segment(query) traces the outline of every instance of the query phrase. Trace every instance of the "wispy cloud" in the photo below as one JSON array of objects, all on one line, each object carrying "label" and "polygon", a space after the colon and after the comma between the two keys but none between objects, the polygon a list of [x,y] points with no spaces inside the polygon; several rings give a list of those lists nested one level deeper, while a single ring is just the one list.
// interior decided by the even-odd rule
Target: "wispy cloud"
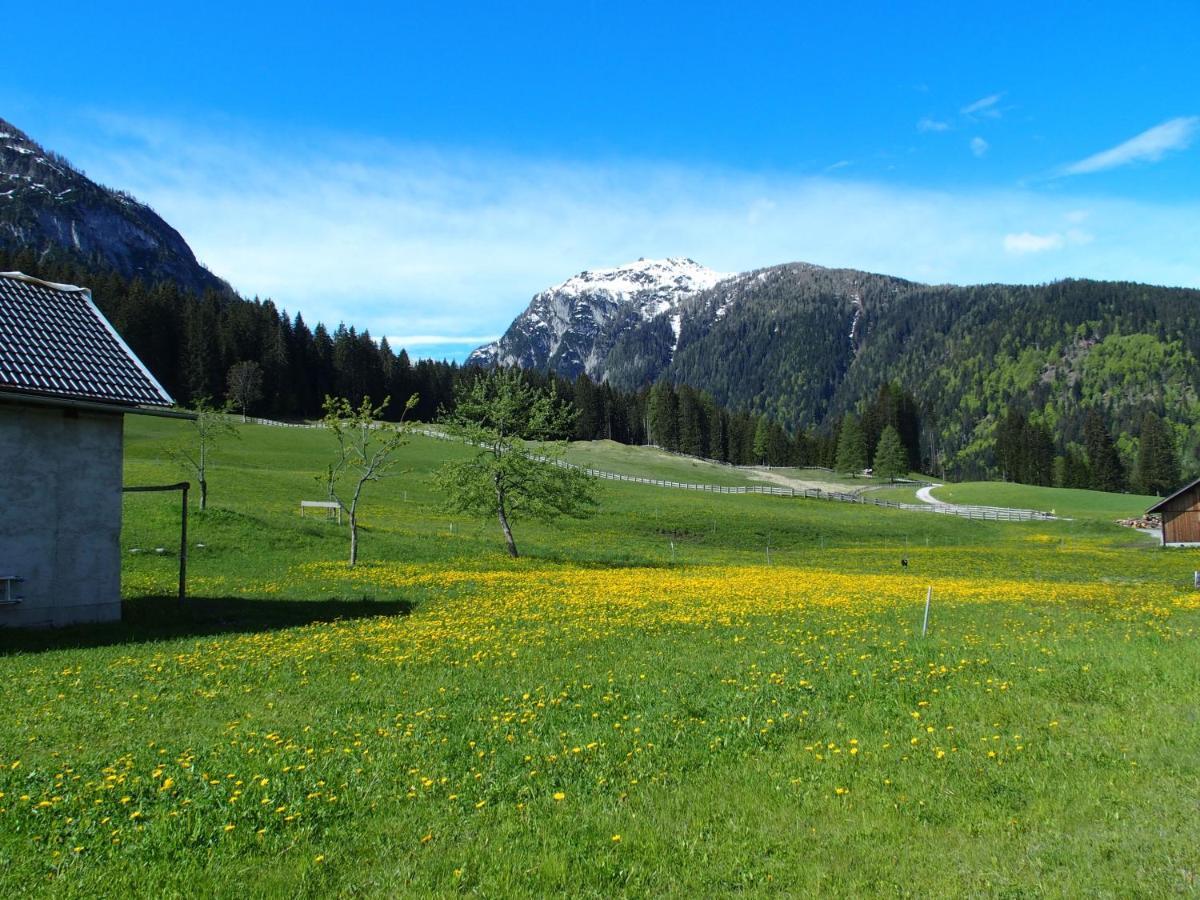
[{"label": "wispy cloud", "polygon": [[1028,232],[1006,234],[1002,243],[1006,252],[1016,254],[1042,253],[1046,251],[1059,249],[1064,246],[1065,242],[1061,234],[1055,233],[1040,235]]},{"label": "wispy cloud", "polygon": [[1094,235],[1075,229],[1070,229],[1065,232],[1054,232],[1043,234],[1025,232],[1005,234],[1003,245],[1006,253],[1017,255],[1034,254],[1063,249],[1068,246],[1081,246],[1091,243]]},{"label": "wispy cloud", "polygon": [[971,139],[969,146],[972,153],[977,157],[983,157],[987,152],[989,148],[988,142],[981,137],[977,136]]},{"label": "wispy cloud", "polygon": [[455,345],[461,345],[473,347],[489,343],[498,339],[500,335],[475,336],[418,334],[420,335],[389,335],[387,339],[394,347],[417,347]]},{"label": "wispy cloud", "polygon": [[921,132],[942,132],[950,130],[951,127],[949,123],[926,116],[917,121],[917,130]]},{"label": "wispy cloud", "polygon": [[968,117],[985,117],[998,118],[1002,114],[998,106],[1005,93],[999,92],[981,98],[961,108],[959,113]]},{"label": "wispy cloud", "polygon": [[1069,175],[1088,174],[1107,170],[1138,162],[1157,162],[1170,152],[1188,148],[1200,124],[1200,117],[1191,116],[1174,118],[1151,128],[1116,146],[1064,167],[1060,174]]},{"label": "wispy cloud", "polygon": [[[615,265],[642,257],[689,256],[719,271],[738,271],[795,260],[885,272],[928,282],[1043,281],[1066,276],[1108,277],[1200,286],[1200,206],[1189,202],[1162,204],[1082,197],[1067,190],[1044,194],[1013,189],[937,191],[844,177],[806,177],[623,160],[603,163],[521,158],[319,135],[260,136],[226,123],[206,126],[108,119],[104,127],[72,128],[58,147],[100,181],[129,189],[181,231],[203,261],[244,293],[268,297],[310,321],[346,322],[380,335],[397,335],[396,348],[426,338],[435,346],[468,348],[503,330],[534,293],[583,269]],[[1086,208],[1092,244],[1070,239],[1071,212]]]}]

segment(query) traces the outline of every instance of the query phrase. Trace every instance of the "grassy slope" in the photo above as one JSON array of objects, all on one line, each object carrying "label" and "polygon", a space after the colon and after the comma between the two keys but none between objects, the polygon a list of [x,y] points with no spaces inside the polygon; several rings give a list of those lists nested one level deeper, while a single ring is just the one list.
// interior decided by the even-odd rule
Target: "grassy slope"
[{"label": "grassy slope", "polygon": [[[8,650],[0,665],[0,888],[7,894],[52,886],[65,893],[275,894],[573,893],[577,895],[759,893],[1159,894],[1196,889],[1200,725],[1190,710],[1200,682],[1193,646],[1200,613],[1180,606],[1196,554],[1148,549],[1118,528],[1088,521],[1008,525],[809,501],[707,495],[606,483],[599,515],[585,522],[517,526],[526,561],[504,559],[495,526],[446,516],[427,476],[440,460],[464,448],[418,439],[406,450],[409,474],[368,487],[362,555],[386,566],[344,571],[345,533],[331,523],[297,517],[298,500],[321,496],[315,479],[329,446],[321,432],[250,427],[217,455],[209,513],[193,517],[192,604],[182,613],[158,595],[171,589],[175,559],[126,552],[127,624],[55,634],[0,636]],[[123,549],[171,547],[178,521],[170,498],[129,495]],[[126,483],[176,480],[160,454],[176,423],[129,420]],[[659,620],[653,598],[706,568],[723,565],[687,616]],[[925,581],[939,584],[930,639],[913,638]],[[758,578],[764,612],[735,611],[723,596]],[[956,585],[1000,592],[996,602],[955,602]],[[626,617],[620,604],[639,591],[649,598],[645,613]],[[770,542],[775,568],[755,567]],[[826,590],[834,605],[807,603]]]},{"label": "grassy slope", "polygon": [[571,462],[596,469],[628,475],[681,482],[736,486],[761,484],[739,469],[689,457],[671,454],[649,447],[624,445],[611,441],[590,442],[574,442],[569,447],[567,457]]},{"label": "grassy slope", "polygon": [[917,487],[900,485],[888,485],[871,489],[865,496],[869,498],[908,503],[920,503],[916,496]]},{"label": "grassy slope", "polygon": [[[567,458],[575,463],[604,471],[679,482],[733,486],[773,484],[750,468],[733,467],[682,455],[667,453],[652,447],[623,445],[612,441],[573,442],[568,449]],[[820,469],[776,467],[773,472],[788,478],[856,489],[878,484],[888,484],[885,480],[866,477],[852,477]]]},{"label": "grassy slope", "polygon": [[996,482],[968,482],[959,484],[948,484],[932,491],[934,497],[949,503],[1000,506],[1054,511],[1057,515],[1083,519],[1112,522],[1118,519],[1139,516],[1160,498],[1130,494],[1116,494],[1087,490],[1035,486]]}]

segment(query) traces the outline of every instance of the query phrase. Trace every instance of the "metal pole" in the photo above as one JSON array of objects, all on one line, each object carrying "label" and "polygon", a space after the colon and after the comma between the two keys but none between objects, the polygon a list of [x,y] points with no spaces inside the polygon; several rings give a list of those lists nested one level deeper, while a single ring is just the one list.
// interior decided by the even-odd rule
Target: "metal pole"
[{"label": "metal pole", "polygon": [[179,578],[178,591],[178,600],[181,605],[185,602],[186,592],[187,539],[188,501],[189,483],[185,482],[182,485],[182,507]]},{"label": "metal pole", "polygon": [[924,612],[924,616],[922,628],[922,637],[926,636],[929,615],[932,590],[932,586],[929,586],[927,590],[927,595]]}]

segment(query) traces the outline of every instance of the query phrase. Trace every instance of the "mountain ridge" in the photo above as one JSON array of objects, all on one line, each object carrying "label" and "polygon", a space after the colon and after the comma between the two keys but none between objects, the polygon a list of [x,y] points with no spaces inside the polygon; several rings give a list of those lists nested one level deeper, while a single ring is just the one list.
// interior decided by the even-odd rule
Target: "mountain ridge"
[{"label": "mountain ridge", "polygon": [[604,358],[624,333],[662,316],[666,318],[677,338],[679,329],[678,308],[681,301],[699,291],[712,287],[726,276],[681,256],[664,259],[646,259],[607,269],[585,270],[534,295],[524,312],[518,316],[499,340],[475,349],[466,360],[468,365],[515,365],[525,368],[551,368],[568,378],[584,372],[600,380]]},{"label": "mountain ridge", "polygon": [[207,290],[230,291],[228,284],[201,265],[182,235],[145,204],[126,193],[96,183],[62,157],[47,150],[14,125],[0,117],[0,247],[29,250],[40,255],[58,253],[129,278],[140,278],[149,283],[166,280],[197,293]]},{"label": "mountain ridge", "polygon": [[[735,274],[679,298],[672,311],[678,330],[662,314],[646,317],[618,308],[608,315],[627,324],[609,341],[592,343],[597,352],[586,367],[564,365],[530,341],[522,358],[505,362],[575,378],[581,371],[620,390],[637,390],[660,379],[706,391],[723,407],[767,416],[791,429],[834,427],[844,414],[857,412],[884,384],[895,383],[918,398],[931,426],[925,441],[952,457],[964,471],[982,471],[988,466],[996,427],[1013,403],[1061,435],[1066,445],[1080,444],[1087,409],[1100,409],[1128,458],[1135,452],[1140,418],[1150,410],[1172,423],[1177,444],[1191,460],[1200,448],[1200,290],[1073,278],[1039,285],[930,285],[881,274],[796,262]],[[522,340],[523,313],[505,334]],[[572,335],[564,332],[559,342],[570,345]]]}]

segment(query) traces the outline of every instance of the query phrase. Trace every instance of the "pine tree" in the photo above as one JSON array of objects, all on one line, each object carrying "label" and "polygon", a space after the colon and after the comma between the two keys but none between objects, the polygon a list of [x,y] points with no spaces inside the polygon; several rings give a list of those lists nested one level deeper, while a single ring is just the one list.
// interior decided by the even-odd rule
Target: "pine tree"
[{"label": "pine tree", "polygon": [[678,451],[680,430],[678,397],[673,386],[670,382],[664,380],[655,384],[651,391],[649,403],[649,422],[652,441],[663,449],[670,451]]},{"label": "pine tree", "polygon": [[575,410],[575,425],[574,436],[576,440],[589,441],[597,438],[601,423],[602,412],[598,408],[597,390],[591,378],[584,372],[579,375],[574,384],[572,393]]},{"label": "pine tree", "polygon": [[1024,414],[1017,408],[1010,406],[1004,418],[997,427],[995,435],[994,446],[996,461],[1003,479],[1016,482],[1022,481],[1026,470],[1025,445],[1024,436],[1028,426],[1028,422]]},{"label": "pine tree", "polygon": [[703,417],[703,412],[698,392],[686,385],[681,385],[678,390],[679,402],[679,440],[681,452],[693,456],[701,456],[705,454],[707,442],[707,429]]},{"label": "pine tree", "polygon": [[759,417],[755,424],[753,440],[753,450],[754,464],[763,465],[767,463],[770,435],[769,425],[766,419]]},{"label": "pine tree", "polygon": [[1100,491],[1119,492],[1126,489],[1126,476],[1124,468],[1111,436],[1100,413],[1094,408],[1088,410],[1084,426],[1084,440],[1088,466],[1091,472],[1091,487]]},{"label": "pine tree", "polygon": [[1142,419],[1138,453],[1133,480],[1136,489],[1141,493],[1158,496],[1164,496],[1177,488],[1181,479],[1178,455],[1170,429],[1154,412],[1146,412]]},{"label": "pine tree", "polygon": [[791,463],[791,443],[786,432],[778,423],[771,422],[768,430],[767,453],[768,464],[772,466],[785,466]]},{"label": "pine tree", "polygon": [[902,442],[898,430],[889,424],[884,429],[880,437],[875,456],[874,471],[876,475],[892,479],[907,474],[908,468],[908,454]]},{"label": "pine tree", "polygon": [[861,473],[867,466],[867,452],[865,435],[861,424],[855,416],[846,416],[842,423],[838,441],[835,467],[838,472],[853,474]]}]

